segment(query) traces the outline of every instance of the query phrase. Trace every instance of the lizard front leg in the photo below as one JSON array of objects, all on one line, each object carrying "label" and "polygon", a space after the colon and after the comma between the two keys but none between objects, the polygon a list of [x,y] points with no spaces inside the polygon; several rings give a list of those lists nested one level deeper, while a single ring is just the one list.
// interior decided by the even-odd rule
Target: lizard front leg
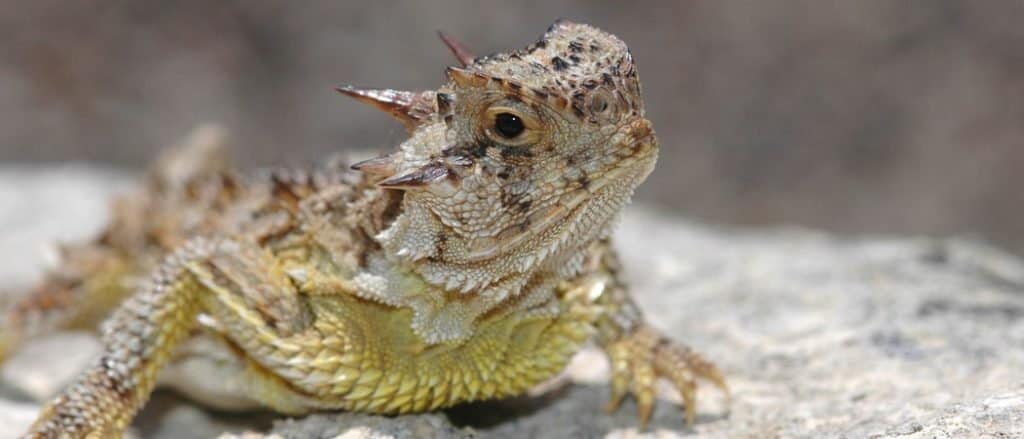
[{"label": "lizard front leg", "polygon": [[[122,304],[102,327],[103,353],[76,381],[45,407],[27,436],[33,438],[101,438],[119,436],[148,398],[156,383],[157,373],[170,359],[178,344],[192,333],[201,312],[210,312],[215,319],[232,317],[261,322],[258,329],[285,333],[302,325],[305,317],[297,295],[272,256],[252,243],[229,241],[214,242],[200,239],[191,241],[166,259],[149,282]],[[227,327],[229,331],[246,329]]]},{"label": "lizard front leg", "polygon": [[197,298],[203,288],[196,278],[187,268],[189,262],[205,257],[212,252],[214,244],[198,240],[190,243],[168,257],[145,286],[121,305],[104,325],[102,337],[104,348],[102,355],[67,388],[44,408],[26,436],[30,438],[95,438],[118,437],[148,398],[154,386],[156,374],[172,353],[173,349],[192,329],[199,307]]},{"label": "lizard front leg", "polygon": [[646,323],[639,309],[628,294],[627,288],[621,279],[619,263],[609,244],[606,240],[597,244],[597,250],[588,262],[588,271],[602,278],[603,288],[599,296],[591,297],[600,312],[594,324],[597,330],[597,341],[609,357],[611,365],[611,399],[608,406],[609,411],[615,410],[628,393],[632,393],[637,400],[639,419],[641,429],[645,427],[653,410],[655,398],[655,381],[660,378],[667,379],[683,398],[685,421],[690,425],[695,421],[697,378],[709,381],[728,395],[728,388],[723,376],[716,366],[688,347],[671,339],[656,328]]}]

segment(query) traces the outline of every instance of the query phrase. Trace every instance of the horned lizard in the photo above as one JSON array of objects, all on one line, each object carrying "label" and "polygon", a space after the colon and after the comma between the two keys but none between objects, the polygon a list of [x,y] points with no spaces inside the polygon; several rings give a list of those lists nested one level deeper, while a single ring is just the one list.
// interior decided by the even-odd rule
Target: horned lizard
[{"label": "horned lizard", "polygon": [[711,363],[646,323],[623,283],[609,236],[617,215],[655,165],[658,147],[650,122],[645,118],[639,79],[629,50],[620,39],[593,27],[561,20],[552,25],[539,41],[524,49],[475,58],[458,41],[442,36],[462,65],[446,69],[447,80],[438,90],[418,92],[342,88],[338,91],[384,110],[404,124],[410,136],[394,153],[352,165],[355,171],[327,165],[313,171],[277,171],[247,179],[227,170],[221,149],[208,139],[168,153],[150,173],[146,190],[115,202],[111,224],[93,241],[64,247],[64,263],[7,313],[0,338],[0,360],[27,339],[53,330],[100,325],[103,354],[42,411],[27,437],[118,437],[170,369],[193,375],[171,382],[195,399],[224,409],[261,405],[288,415],[335,409],[392,414],[428,411],[464,402],[518,395],[558,373],[583,344],[592,338],[607,352],[612,369],[610,410],[631,392],[638,400],[640,426],[648,421],[655,399],[654,382],[665,377],[682,394],[686,422],[694,422],[696,378],[705,378],[727,392],[723,376]]}]

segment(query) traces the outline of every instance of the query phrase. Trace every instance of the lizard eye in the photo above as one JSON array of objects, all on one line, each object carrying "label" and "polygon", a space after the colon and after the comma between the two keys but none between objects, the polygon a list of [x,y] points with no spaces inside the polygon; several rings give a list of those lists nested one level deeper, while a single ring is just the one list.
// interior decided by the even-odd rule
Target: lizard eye
[{"label": "lizard eye", "polygon": [[536,142],[541,134],[541,124],[538,118],[534,115],[511,106],[495,106],[488,109],[482,121],[482,126],[486,135],[496,142],[509,145],[522,145]]},{"label": "lizard eye", "polygon": [[525,126],[521,118],[511,113],[500,113],[495,116],[495,121],[494,128],[496,133],[501,136],[508,139],[513,139],[517,137],[525,130]]}]

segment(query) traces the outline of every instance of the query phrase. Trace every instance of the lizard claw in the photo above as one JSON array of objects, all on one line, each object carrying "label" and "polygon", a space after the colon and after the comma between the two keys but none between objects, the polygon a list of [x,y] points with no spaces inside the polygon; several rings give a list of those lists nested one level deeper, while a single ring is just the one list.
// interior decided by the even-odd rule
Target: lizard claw
[{"label": "lizard claw", "polygon": [[696,378],[706,379],[724,392],[728,401],[729,391],[724,378],[717,367],[686,346],[673,342],[662,335],[656,329],[645,325],[625,337],[610,344],[605,348],[611,363],[611,398],[606,409],[615,411],[627,394],[632,393],[637,400],[639,426],[642,431],[647,425],[654,408],[655,396],[655,383],[658,378],[666,378],[680,394],[683,400],[684,418],[688,425],[693,425],[696,417]]}]

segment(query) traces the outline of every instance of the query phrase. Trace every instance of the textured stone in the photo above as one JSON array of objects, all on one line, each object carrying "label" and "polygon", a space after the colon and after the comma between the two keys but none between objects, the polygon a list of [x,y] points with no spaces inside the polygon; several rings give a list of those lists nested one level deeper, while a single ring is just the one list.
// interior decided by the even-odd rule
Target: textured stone
[{"label": "textured stone", "polygon": [[86,367],[101,351],[99,340],[91,334],[79,332],[68,332],[40,338],[22,347],[16,355],[0,366],[0,378],[10,387],[27,396],[37,400],[43,400],[54,396],[64,385],[68,384],[77,376],[78,372]]},{"label": "textured stone", "polygon": [[[895,438],[1024,437],[1024,263],[997,250],[968,240],[894,237],[839,238],[796,228],[750,230],[702,226],[639,208],[625,216],[617,241],[639,301],[654,323],[719,363],[733,388],[731,415],[725,416],[722,398],[707,386],[701,391],[698,421],[692,428],[683,424],[675,395],[666,389],[652,421],[649,437],[860,437]],[[288,419],[265,413],[231,416],[200,410],[178,397],[160,394],[136,422],[143,437],[211,437],[224,430],[223,438],[295,438],[464,437],[636,437],[634,405],[631,401],[614,414],[605,414],[607,365],[599,352],[586,349],[576,359],[565,374],[529,396],[470,405],[435,414],[389,417],[341,413]],[[0,276],[25,282],[38,274],[39,258],[26,257],[59,232],[87,233],[82,224],[99,224],[109,189],[124,180],[100,172],[44,170],[0,171]],[[36,406],[25,402],[25,386],[11,377],[54,360],[49,350],[62,354],[89,344],[54,339],[6,364],[0,397],[0,436],[24,428]],[[79,198],[65,203],[68,193]]]},{"label": "textured stone", "polygon": [[30,425],[34,419],[39,407],[35,404],[18,402],[0,399],[0,439],[14,439]]}]

